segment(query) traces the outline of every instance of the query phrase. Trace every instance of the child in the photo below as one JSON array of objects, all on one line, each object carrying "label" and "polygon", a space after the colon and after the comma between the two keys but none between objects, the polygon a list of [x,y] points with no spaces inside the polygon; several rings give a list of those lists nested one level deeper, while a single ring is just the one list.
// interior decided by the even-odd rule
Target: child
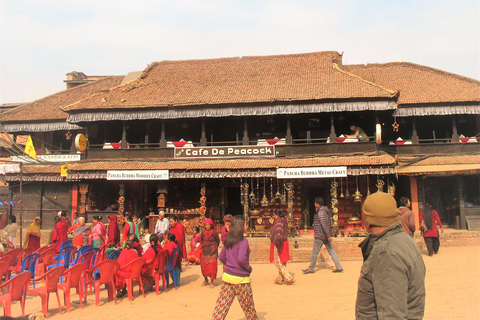
[{"label": "child", "polygon": [[252,269],[249,263],[250,248],[247,240],[243,235],[247,229],[247,225],[242,215],[238,215],[233,218],[231,227],[226,240],[225,245],[222,249],[219,257],[220,261],[226,265],[222,278],[223,282],[219,296],[217,300],[213,314],[212,319],[225,319],[225,318],[236,295],[247,319],[258,319],[253,299],[253,294],[250,282],[250,276]]}]

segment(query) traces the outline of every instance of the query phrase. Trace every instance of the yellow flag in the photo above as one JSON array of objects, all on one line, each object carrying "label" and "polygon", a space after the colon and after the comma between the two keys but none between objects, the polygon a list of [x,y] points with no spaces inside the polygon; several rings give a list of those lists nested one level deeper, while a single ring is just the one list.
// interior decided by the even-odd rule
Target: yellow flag
[{"label": "yellow flag", "polygon": [[25,154],[26,154],[31,157],[31,158],[36,159],[36,153],[30,134],[27,141],[27,142],[25,146],[25,151],[24,149]]}]

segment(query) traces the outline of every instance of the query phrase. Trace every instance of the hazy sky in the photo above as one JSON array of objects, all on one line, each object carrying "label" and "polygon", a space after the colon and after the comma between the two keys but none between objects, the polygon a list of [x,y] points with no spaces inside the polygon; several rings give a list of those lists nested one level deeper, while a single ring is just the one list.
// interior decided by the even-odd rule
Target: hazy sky
[{"label": "hazy sky", "polygon": [[222,57],[302,53],[320,51],[344,51],[343,64],[376,63],[406,61],[429,66],[480,80],[480,0],[409,0],[355,1],[293,0],[289,1],[239,0],[198,1],[190,0],[139,0],[129,1],[115,0],[0,0],[0,103],[29,102],[65,89],[66,72],[81,71],[88,75],[124,75],[131,71],[142,70],[153,61],[214,58]]}]

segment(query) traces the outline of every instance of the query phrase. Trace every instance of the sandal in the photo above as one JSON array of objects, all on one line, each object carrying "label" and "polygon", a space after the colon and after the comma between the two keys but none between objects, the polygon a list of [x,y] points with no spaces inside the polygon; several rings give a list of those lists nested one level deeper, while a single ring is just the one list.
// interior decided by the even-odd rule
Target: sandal
[{"label": "sandal", "polygon": [[291,285],[296,282],[295,279],[292,278],[290,281],[287,281],[287,285]]},{"label": "sandal", "polygon": [[279,284],[279,285],[283,284],[283,282],[284,280],[280,278],[277,278],[274,282],[274,284]]},{"label": "sandal", "polygon": [[206,281],[204,281],[201,286],[204,287],[202,286],[207,286],[208,284],[208,282]]},{"label": "sandal", "polygon": [[215,287],[213,283],[213,281],[211,281],[209,285],[210,288],[214,288]]}]

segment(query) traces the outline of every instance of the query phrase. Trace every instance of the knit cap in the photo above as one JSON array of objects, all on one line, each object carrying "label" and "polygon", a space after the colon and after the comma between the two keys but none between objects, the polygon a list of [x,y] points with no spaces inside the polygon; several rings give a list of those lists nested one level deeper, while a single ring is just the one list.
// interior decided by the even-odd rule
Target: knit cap
[{"label": "knit cap", "polygon": [[379,191],[367,197],[363,205],[363,211],[365,219],[367,225],[371,225],[383,227],[387,227],[393,224],[398,221],[397,205],[395,200],[390,194]]}]

